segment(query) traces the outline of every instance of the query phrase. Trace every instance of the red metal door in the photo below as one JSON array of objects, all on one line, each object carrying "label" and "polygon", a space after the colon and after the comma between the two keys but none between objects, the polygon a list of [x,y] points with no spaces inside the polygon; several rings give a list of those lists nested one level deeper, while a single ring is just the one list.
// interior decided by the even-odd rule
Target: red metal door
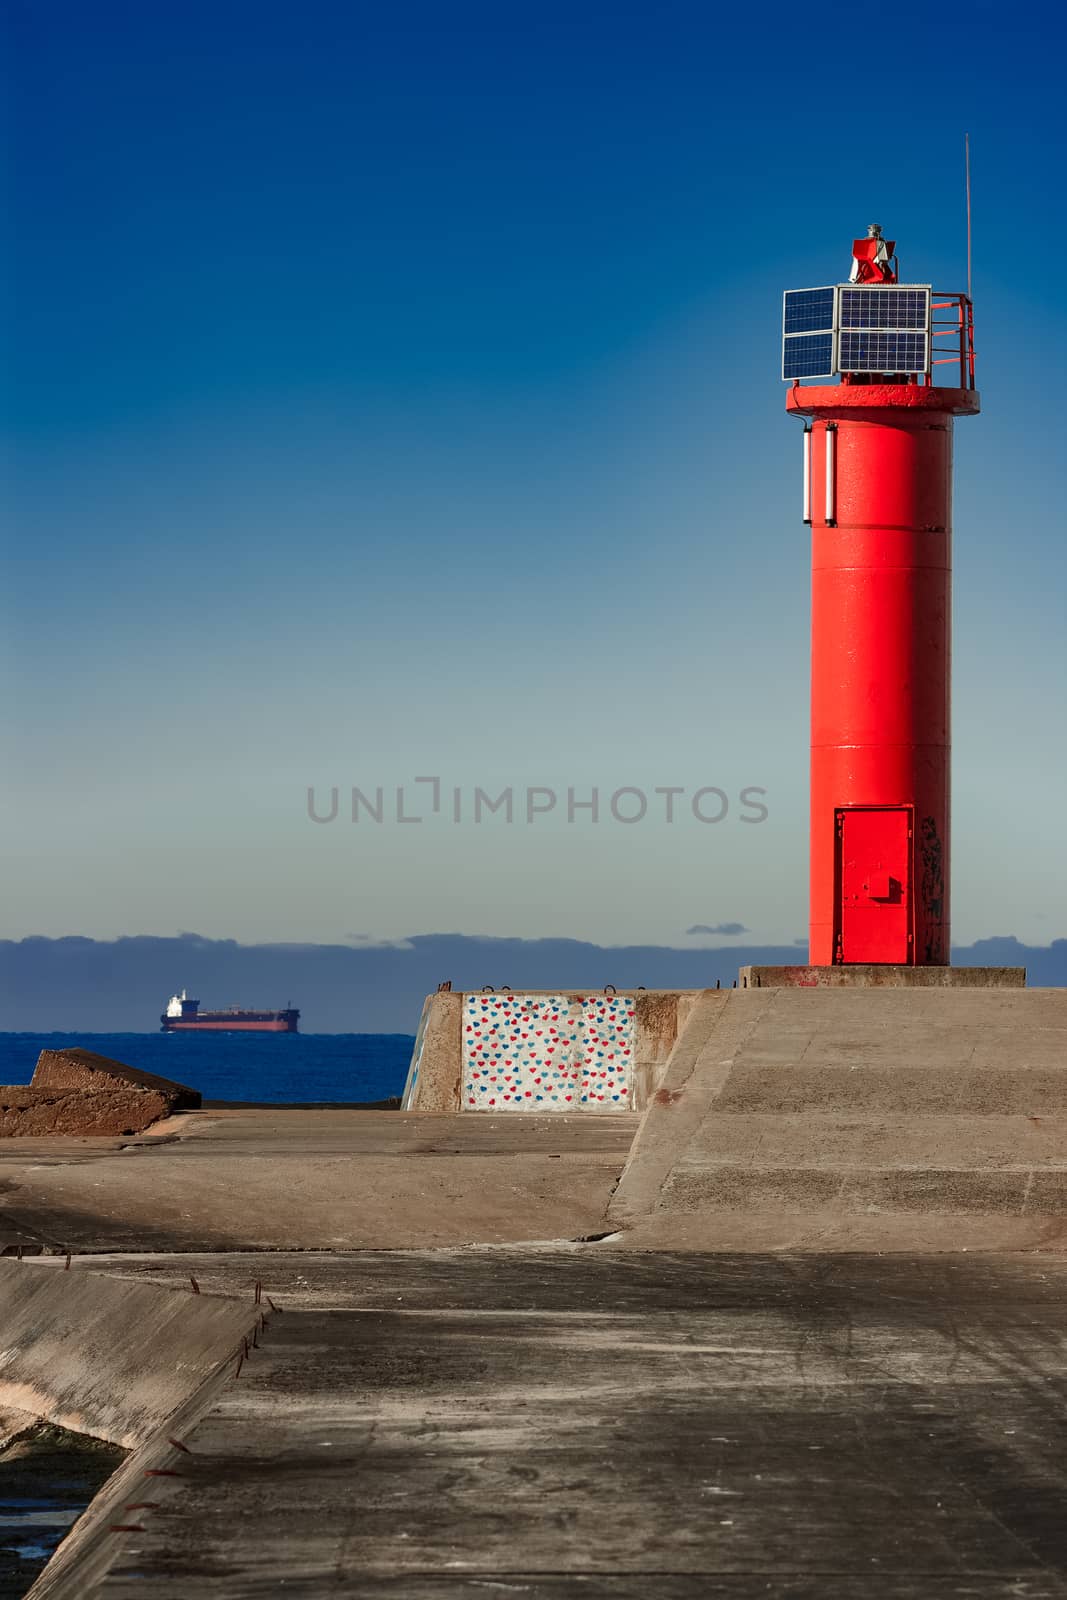
[{"label": "red metal door", "polygon": [[909,807],[883,808],[837,808],[836,822],[838,901],[838,923],[835,940],[836,963],[886,963],[909,964],[914,960],[911,939],[911,811]]}]

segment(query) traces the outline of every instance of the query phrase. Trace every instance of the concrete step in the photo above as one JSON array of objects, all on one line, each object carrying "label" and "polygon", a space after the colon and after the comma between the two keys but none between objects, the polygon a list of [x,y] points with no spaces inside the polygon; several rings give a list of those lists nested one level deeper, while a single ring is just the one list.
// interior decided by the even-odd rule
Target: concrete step
[{"label": "concrete step", "polygon": [[808,1209],[832,1207],[836,1214],[903,1211],[1026,1215],[1067,1213],[1067,1164],[1043,1169],[1013,1167],[969,1168],[942,1165],[869,1167],[684,1165],[674,1168],[662,1192],[660,1207],[685,1211],[744,1210],[801,1212]]},{"label": "concrete step", "polygon": [[[762,1252],[811,1253],[834,1257],[849,1254],[899,1254],[909,1258],[942,1254],[966,1260],[968,1253],[1017,1252],[1044,1252],[1059,1261],[1067,1248],[1067,1218],[1061,1213],[1009,1213],[896,1210],[892,1211],[847,1211],[835,1205],[789,1208],[695,1209],[690,1212],[675,1208],[649,1213],[625,1232],[611,1234],[601,1243],[584,1247],[595,1253],[631,1251],[637,1255],[658,1251],[746,1257]],[[709,1279],[718,1281],[714,1265]]]},{"label": "concrete step", "polygon": [[834,1169],[875,1167],[889,1169],[956,1168],[1033,1170],[1067,1165],[1067,1117],[1054,1117],[836,1113],[777,1114],[761,1113],[710,1116],[697,1148],[680,1153],[673,1170],[711,1166],[753,1171],[761,1168]]},{"label": "concrete step", "polygon": [[768,1060],[764,1051],[742,1050],[717,1101],[720,1113],[759,1111],[764,1113],[793,1114],[817,1109],[828,1112],[923,1113],[1052,1117],[1067,1117],[1067,1060],[1031,1064],[1009,1063],[941,1062],[936,1072],[931,1072],[928,1047],[924,1063],[854,1061],[845,1065],[833,1060]]}]

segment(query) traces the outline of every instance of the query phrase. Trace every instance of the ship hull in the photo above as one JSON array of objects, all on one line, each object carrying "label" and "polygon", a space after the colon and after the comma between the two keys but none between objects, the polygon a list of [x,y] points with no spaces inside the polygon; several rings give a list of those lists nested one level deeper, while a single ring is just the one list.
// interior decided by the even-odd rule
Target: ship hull
[{"label": "ship hull", "polygon": [[235,1009],[216,1012],[197,1012],[194,1008],[195,1003],[190,1003],[184,1016],[174,1016],[164,1013],[160,1019],[162,1032],[242,1031],[280,1033],[294,1033],[298,1031],[299,1010],[292,1008],[274,1012]]}]

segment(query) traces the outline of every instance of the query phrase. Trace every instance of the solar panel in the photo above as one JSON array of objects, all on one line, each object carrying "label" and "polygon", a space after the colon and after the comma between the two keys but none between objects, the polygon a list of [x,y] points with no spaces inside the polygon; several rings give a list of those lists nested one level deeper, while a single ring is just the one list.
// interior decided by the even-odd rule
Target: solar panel
[{"label": "solar panel", "polygon": [[834,334],[830,331],[811,334],[790,335],[783,340],[783,380],[787,381],[804,378],[833,376],[835,371],[833,356]]},{"label": "solar panel", "polygon": [[878,288],[840,288],[838,326],[842,329],[882,329],[926,331],[929,323],[930,290],[923,288],[885,286]]},{"label": "solar panel", "polygon": [[833,287],[788,291],[784,294],[784,309],[783,332],[786,337],[813,332],[830,331],[834,328],[834,305],[835,291]]},{"label": "solar panel", "polygon": [[923,285],[886,285],[857,287],[845,285],[787,291],[783,298],[783,381],[832,377],[839,374],[927,373],[930,369],[930,287]]},{"label": "solar panel", "polygon": [[783,380],[833,376],[835,369],[833,362],[836,288],[830,287],[787,291],[783,298]]},{"label": "solar panel", "polygon": [[925,332],[893,330],[855,330],[843,328],[839,335],[838,371],[845,373],[865,372],[884,373],[925,373],[927,369],[927,336]]}]

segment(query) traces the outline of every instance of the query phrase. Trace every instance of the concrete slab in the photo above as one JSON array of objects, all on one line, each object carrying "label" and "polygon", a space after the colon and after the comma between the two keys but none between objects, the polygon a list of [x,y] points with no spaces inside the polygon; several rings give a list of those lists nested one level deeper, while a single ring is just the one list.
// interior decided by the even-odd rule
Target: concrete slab
[{"label": "concrete slab", "polygon": [[0,1247],[19,1242],[50,1251],[189,1249],[352,1249],[504,1242],[585,1236],[603,1229],[605,1208],[635,1132],[636,1120],[628,1116],[495,1118],[339,1110],[299,1111],[282,1108],[195,1112],[168,1120],[169,1138],[78,1143],[69,1157],[65,1141],[33,1141],[32,1158],[21,1160],[18,1140],[0,1145]]},{"label": "concrete slab", "polygon": [[37,1262],[0,1261],[0,1409],[19,1410],[46,1422],[129,1448],[140,1444],[185,1402],[252,1329],[256,1316],[250,1293],[241,1300],[194,1294],[187,1277],[181,1291],[148,1283],[123,1282],[94,1272],[47,1271]]},{"label": "concrete slab", "polygon": [[[1059,1433],[1067,1260],[728,1256],[605,1253],[591,1250],[420,1252],[338,1258],[271,1257],[267,1287],[288,1309],[273,1318],[262,1346],[180,1436],[188,1449],[133,1531],[110,1536],[106,1568],[78,1590],[76,1568],[41,1596],[126,1597],[392,1596],[406,1600],[465,1600],[501,1592],[536,1596],[706,1596],[925,1600],[1067,1596],[1067,1476]],[[156,1258],[108,1270],[181,1272],[190,1262]]]}]

